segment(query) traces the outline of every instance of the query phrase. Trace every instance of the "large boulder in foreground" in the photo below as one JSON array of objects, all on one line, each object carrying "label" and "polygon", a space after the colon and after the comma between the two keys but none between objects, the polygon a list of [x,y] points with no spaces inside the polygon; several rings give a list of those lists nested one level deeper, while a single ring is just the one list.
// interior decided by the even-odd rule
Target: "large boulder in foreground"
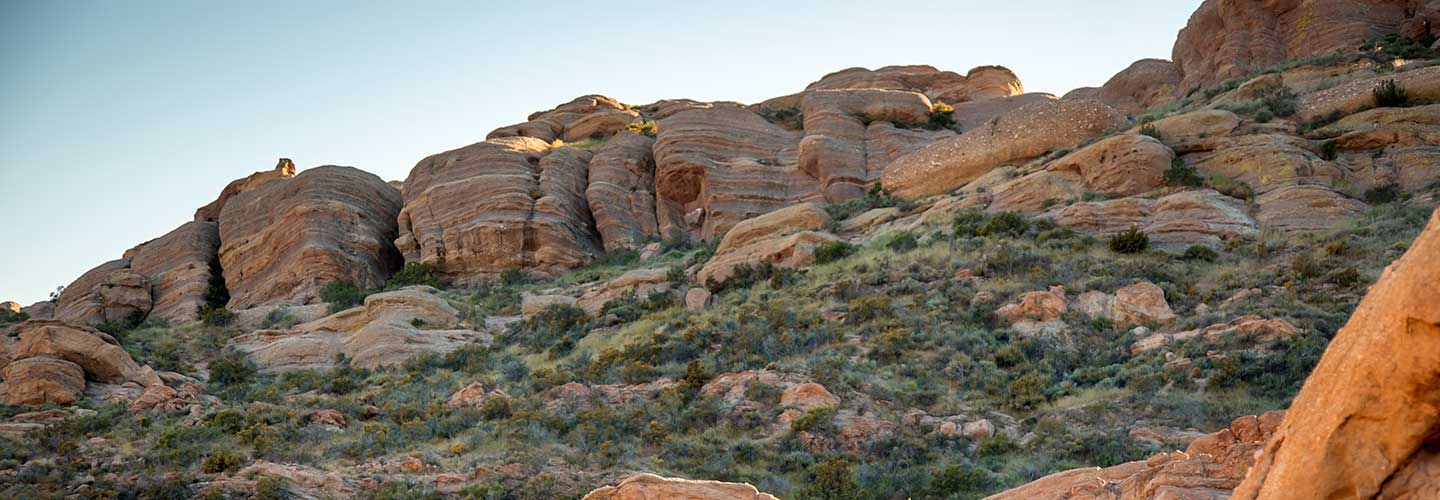
[{"label": "large boulder in foreground", "polygon": [[586,196],[588,167],[592,154],[587,150],[566,146],[551,149],[550,143],[531,137],[502,137],[427,157],[414,166],[404,186],[404,208],[399,214],[399,236],[395,243],[407,260],[425,263],[435,271],[463,282],[476,281],[512,269],[525,269],[553,275],[586,264],[602,251]]},{"label": "large boulder in foreground", "polygon": [[897,159],[884,171],[881,180],[886,190],[901,197],[910,198],[942,193],[959,188],[1001,165],[1035,158],[1051,151],[1073,146],[1110,130],[1122,128],[1129,123],[1123,114],[1097,101],[1091,100],[1036,101],[1007,113],[978,128],[967,131],[959,136],[932,144],[916,152]]},{"label": "large boulder in foreground", "polygon": [[379,287],[402,262],[392,243],[396,234],[396,218],[401,206],[400,192],[376,176],[351,167],[323,166],[304,171],[293,178],[275,180],[228,199],[219,217],[219,259],[231,298],[228,306],[234,310],[272,303],[304,304],[317,301],[319,291],[327,282],[350,281],[362,288]]},{"label": "large boulder in foreground", "polygon": [[[1105,468],[1091,467],[1056,473],[1039,479],[1020,487],[990,496],[986,500],[1082,499],[1129,500],[1218,500],[1227,498],[1229,491],[1238,485],[1253,461],[1255,453],[1272,436],[1284,415],[1281,410],[1259,415],[1236,418],[1226,429],[1194,439],[1184,452],[1163,453],[1142,461],[1130,462]],[[1303,496],[1282,496],[1274,498],[1322,498]]]},{"label": "large boulder in foreground", "polygon": [[667,478],[649,474],[637,474],[625,479],[615,486],[606,486],[595,489],[586,495],[582,500],[638,500],[661,499],[690,500],[778,500],[777,497],[761,492],[749,484]]},{"label": "large boulder in foreground", "polygon": [[697,274],[697,282],[704,284],[723,282],[731,276],[738,266],[770,265],[789,268],[799,267],[813,263],[815,248],[838,239],[821,230],[830,220],[825,211],[815,204],[806,203],[789,207],[741,222],[725,234],[712,257]]},{"label": "large boulder in foreground", "polygon": [[1440,454],[1433,449],[1433,437],[1440,422],[1440,320],[1440,218],[1439,210],[1403,256],[1390,265],[1361,301],[1345,326],[1339,331],[1293,401],[1283,422],[1233,496],[1237,500],[1268,498],[1432,498],[1440,488]]}]

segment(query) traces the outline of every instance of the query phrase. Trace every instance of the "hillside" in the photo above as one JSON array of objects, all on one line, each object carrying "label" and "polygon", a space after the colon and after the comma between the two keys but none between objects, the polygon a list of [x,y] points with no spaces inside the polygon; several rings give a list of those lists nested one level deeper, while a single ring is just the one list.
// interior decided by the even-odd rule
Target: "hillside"
[{"label": "hillside", "polygon": [[188,222],[89,271],[40,304],[0,303],[0,491],[17,498],[586,498],[1008,499],[1431,498],[1438,492],[1431,438],[1440,427],[1440,393],[1434,387],[1440,315],[1440,48],[1430,27],[1440,10],[1413,0],[1205,1],[1178,36],[1171,60],[1140,60],[1102,85],[1057,96],[1025,92],[1020,77],[1000,65],[955,72],[922,65],[840,69],[794,93],[751,104],[678,99],[632,105],[599,95],[585,95],[491,132],[480,142],[422,158],[401,182],[342,165],[299,169],[289,160],[230,182]]}]

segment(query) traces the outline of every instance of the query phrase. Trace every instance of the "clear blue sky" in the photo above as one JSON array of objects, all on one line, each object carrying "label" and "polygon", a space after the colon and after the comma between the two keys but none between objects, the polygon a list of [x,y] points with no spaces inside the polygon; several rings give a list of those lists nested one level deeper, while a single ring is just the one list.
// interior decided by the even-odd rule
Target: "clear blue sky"
[{"label": "clear blue sky", "polygon": [[797,91],[826,73],[851,66],[926,64],[963,73],[976,65],[1002,64],[1017,72],[1029,91],[1062,93],[1076,87],[1097,85],[1138,58],[1168,58],[1175,35],[1201,0],[1075,2],[1070,0],[990,2],[949,1],[681,2],[454,2],[268,1],[226,2],[8,0],[0,3],[0,215],[0,299],[30,304],[98,264],[191,219],[194,209],[212,200],[229,180],[272,167],[277,157],[291,157],[301,169],[327,164],[354,165],[389,180],[402,179],[420,157],[482,140],[487,132],[583,94],[599,93],[637,104],[678,97],[753,102]]}]

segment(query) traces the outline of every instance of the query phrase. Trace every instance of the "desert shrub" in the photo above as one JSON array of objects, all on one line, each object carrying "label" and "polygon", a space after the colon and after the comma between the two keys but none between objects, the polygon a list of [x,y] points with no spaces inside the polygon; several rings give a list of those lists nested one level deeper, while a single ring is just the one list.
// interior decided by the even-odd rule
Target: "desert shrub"
[{"label": "desert shrub", "polygon": [[205,324],[211,326],[224,326],[230,324],[236,316],[236,314],[223,307],[212,307],[208,304],[201,307],[199,314],[201,321]]},{"label": "desert shrub", "polygon": [[1030,227],[1030,222],[1020,213],[1007,211],[995,215],[977,228],[976,233],[981,236],[1001,236],[1018,237],[1023,235]]},{"label": "desert shrub", "polygon": [[840,240],[822,245],[815,250],[814,254],[815,264],[819,265],[834,262],[842,259],[852,254],[856,251],[857,247],[843,240]]},{"label": "desert shrub", "polygon": [[1375,102],[1375,106],[1380,107],[1396,107],[1405,106],[1409,100],[1406,90],[1393,79],[1388,79],[1376,85],[1372,92]]},{"label": "desert shrub", "polygon": [[952,223],[953,228],[956,236],[978,236],[979,228],[986,223],[987,219],[986,214],[978,210],[971,209],[960,212],[956,215]]},{"label": "desert shrub", "polygon": [[1139,133],[1142,135],[1148,136],[1158,140],[1163,140],[1162,135],[1158,128],[1155,125],[1147,123],[1139,129]]},{"label": "desert shrub", "polygon": [[1320,128],[1330,125],[1343,118],[1346,115],[1340,111],[1333,111],[1331,113],[1317,117],[1302,123],[1297,127],[1297,133],[1303,135]]},{"label": "desert shrub", "polygon": [[814,500],[859,500],[867,497],[857,479],[851,464],[843,459],[837,458],[816,465],[813,469],[814,478],[798,495],[799,499]]},{"label": "desert shrub", "polygon": [[499,279],[501,286],[516,286],[525,284],[530,281],[530,275],[520,268],[511,268],[502,272]]},{"label": "desert shrub", "polygon": [[288,483],[283,477],[275,476],[264,476],[256,481],[255,485],[254,500],[284,500],[290,497],[288,489]]},{"label": "desert shrub", "polygon": [[243,384],[249,381],[257,372],[256,368],[243,353],[231,350],[209,363],[210,381],[225,385]]},{"label": "desert shrub", "polygon": [[674,296],[669,293],[661,291],[656,291],[643,298],[638,297],[632,293],[606,303],[602,310],[600,316],[614,315],[624,322],[634,321],[647,314],[665,309],[676,303]]},{"label": "desert shrub", "polygon": [[1261,102],[1265,110],[1269,112],[1276,117],[1289,117],[1294,115],[1297,111],[1297,104],[1298,96],[1294,91],[1287,87],[1283,86],[1276,86],[1267,89],[1261,93]]},{"label": "desert shrub", "polygon": [[494,397],[493,396],[485,399],[481,405],[480,412],[481,416],[488,420],[492,420],[508,418],[511,414],[512,410],[510,398],[506,397]]},{"label": "desert shrub", "polygon": [[321,300],[329,304],[329,308],[332,313],[360,305],[365,298],[365,294],[354,282],[346,280],[329,282],[321,288],[319,295]]},{"label": "desert shrub", "polygon": [[1202,185],[1204,181],[1193,166],[1188,165],[1181,158],[1175,158],[1164,174],[1166,185],[1174,187],[1197,187]]},{"label": "desert shrub", "polygon": [[548,307],[541,312],[530,318],[512,325],[509,334],[510,338],[516,340],[522,345],[537,352],[549,349],[558,354],[568,353],[575,343],[589,331],[590,320],[585,311],[572,305],[556,304]]},{"label": "desert shrub", "polygon": [[1366,202],[1375,205],[1389,203],[1399,200],[1402,196],[1402,192],[1397,184],[1392,183],[1367,189],[1364,193],[1363,197]]},{"label": "desert shrub", "polygon": [[898,253],[903,253],[911,251],[918,247],[918,238],[913,232],[905,231],[893,235],[885,244],[885,247]]},{"label": "desert shrub", "polygon": [[1338,146],[1336,141],[1324,141],[1320,147],[1320,154],[1321,158],[1328,161],[1332,161],[1336,159],[1338,155]]},{"label": "desert shrub", "polygon": [[829,432],[833,430],[833,421],[838,411],[833,406],[823,406],[821,407],[813,408],[791,422],[791,430],[795,432]]},{"label": "desert shrub", "polygon": [[803,112],[799,106],[775,109],[766,107],[762,107],[758,112],[763,118],[772,123],[791,130],[799,130],[803,128]]},{"label": "desert shrub", "polygon": [[649,137],[655,137],[658,132],[658,123],[652,119],[639,122],[633,122],[627,125],[627,129],[632,132]]},{"label": "desert shrub", "polygon": [[831,220],[831,224],[838,226],[840,222],[875,208],[898,207],[903,211],[907,211],[913,208],[913,203],[895,197],[885,192],[880,184],[876,183],[868,189],[865,196],[839,203],[828,204],[824,207]]},{"label": "desert shrub", "polygon": [[224,308],[227,304],[230,298],[229,294],[218,257],[213,257],[208,263],[210,275],[208,282],[207,290],[204,296],[204,305],[214,308]]},{"label": "desert shrub", "polygon": [[1391,33],[1379,38],[1370,40],[1361,45],[1361,50],[1389,58],[1414,59],[1427,59],[1436,57],[1436,51],[1431,48],[1436,39],[1434,35],[1428,34],[1419,38],[1412,38],[1399,33]]},{"label": "desert shrub", "polygon": [[996,478],[988,471],[981,467],[967,465],[953,464],[942,469],[933,477],[928,487],[931,498],[952,498],[958,495],[962,498],[980,497],[994,489],[997,484]]},{"label": "desert shrub", "polygon": [[1227,196],[1240,199],[1249,200],[1254,197],[1254,190],[1249,184],[1223,175],[1216,174],[1211,176],[1209,182],[1209,186],[1216,191]]},{"label": "desert shrub", "polygon": [[232,451],[224,449],[219,449],[204,457],[201,462],[201,471],[208,474],[216,474],[237,469],[246,463],[246,458]]},{"label": "desert shrub", "polygon": [[22,312],[18,312],[3,308],[0,308],[0,324],[16,323],[24,321],[29,318],[29,314]]},{"label": "desert shrub", "polygon": [[954,107],[948,104],[941,102],[937,102],[932,107],[929,117],[927,128],[934,130],[949,128],[953,127],[956,123],[954,119]]},{"label": "desert shrub", "polygon": [[1214,262],[1218,258],[1218,254],[1211,248],[1201,245],[1192,245],[1186,249],[1181,258],[1185,260],[1194,261]]},{"label": "desert shrub", "polygon": [[386,289],[396,289],[408,286],[421,285],[425,285],[437,288],[443,288],[443,284],[433,274],[432,270],[429,265],[418,262],[407,262],[402,269],[394,274],[386,283]]},{"label": "desert shrub", "polygon": [[594,268],[601,267],[619,267],[630,266],[639,260],[640,255],[636,250],[630,249],[617,249],[608,251],[590,263],[588,267]]},{"label": "desert shrub", "polygon": [[1048,380],[1043,376],[1037,373],[1031,372],[1014,379],[1008,386],[1008,404],[1013,408],[1023,410],[1031,409],[1046,401],[1043,390],[1048,386]]},{"label": "desert shrub", "polygon": [[1112,251],[1123,254],[1133,254],[1145,251],[1149,245],[1149,239],[1147,235],[1136,227],[1132,227],[1126,231],[1118,233],[1112,236],[1109,241],[1109,246]]}]

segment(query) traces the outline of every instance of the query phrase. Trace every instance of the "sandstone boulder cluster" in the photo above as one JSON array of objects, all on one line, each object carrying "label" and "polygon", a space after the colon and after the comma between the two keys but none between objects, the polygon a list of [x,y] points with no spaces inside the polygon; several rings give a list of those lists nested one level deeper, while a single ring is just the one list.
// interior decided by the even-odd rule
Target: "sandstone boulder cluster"
[{"label": "sandstone boulder cluster", "polygon": [[89,381],[110,384],[134,384],[141,388],[164,385],[153,369],[136,363],[113,337],[101,331],[56,320],[29,320],[17,326],[18,336],[13,345],[1,345],[0,360],[7,362],[0,370],[4,383],[4,403],[10,405],[40,406],[46,404],[73,404],[80,400]]}]

